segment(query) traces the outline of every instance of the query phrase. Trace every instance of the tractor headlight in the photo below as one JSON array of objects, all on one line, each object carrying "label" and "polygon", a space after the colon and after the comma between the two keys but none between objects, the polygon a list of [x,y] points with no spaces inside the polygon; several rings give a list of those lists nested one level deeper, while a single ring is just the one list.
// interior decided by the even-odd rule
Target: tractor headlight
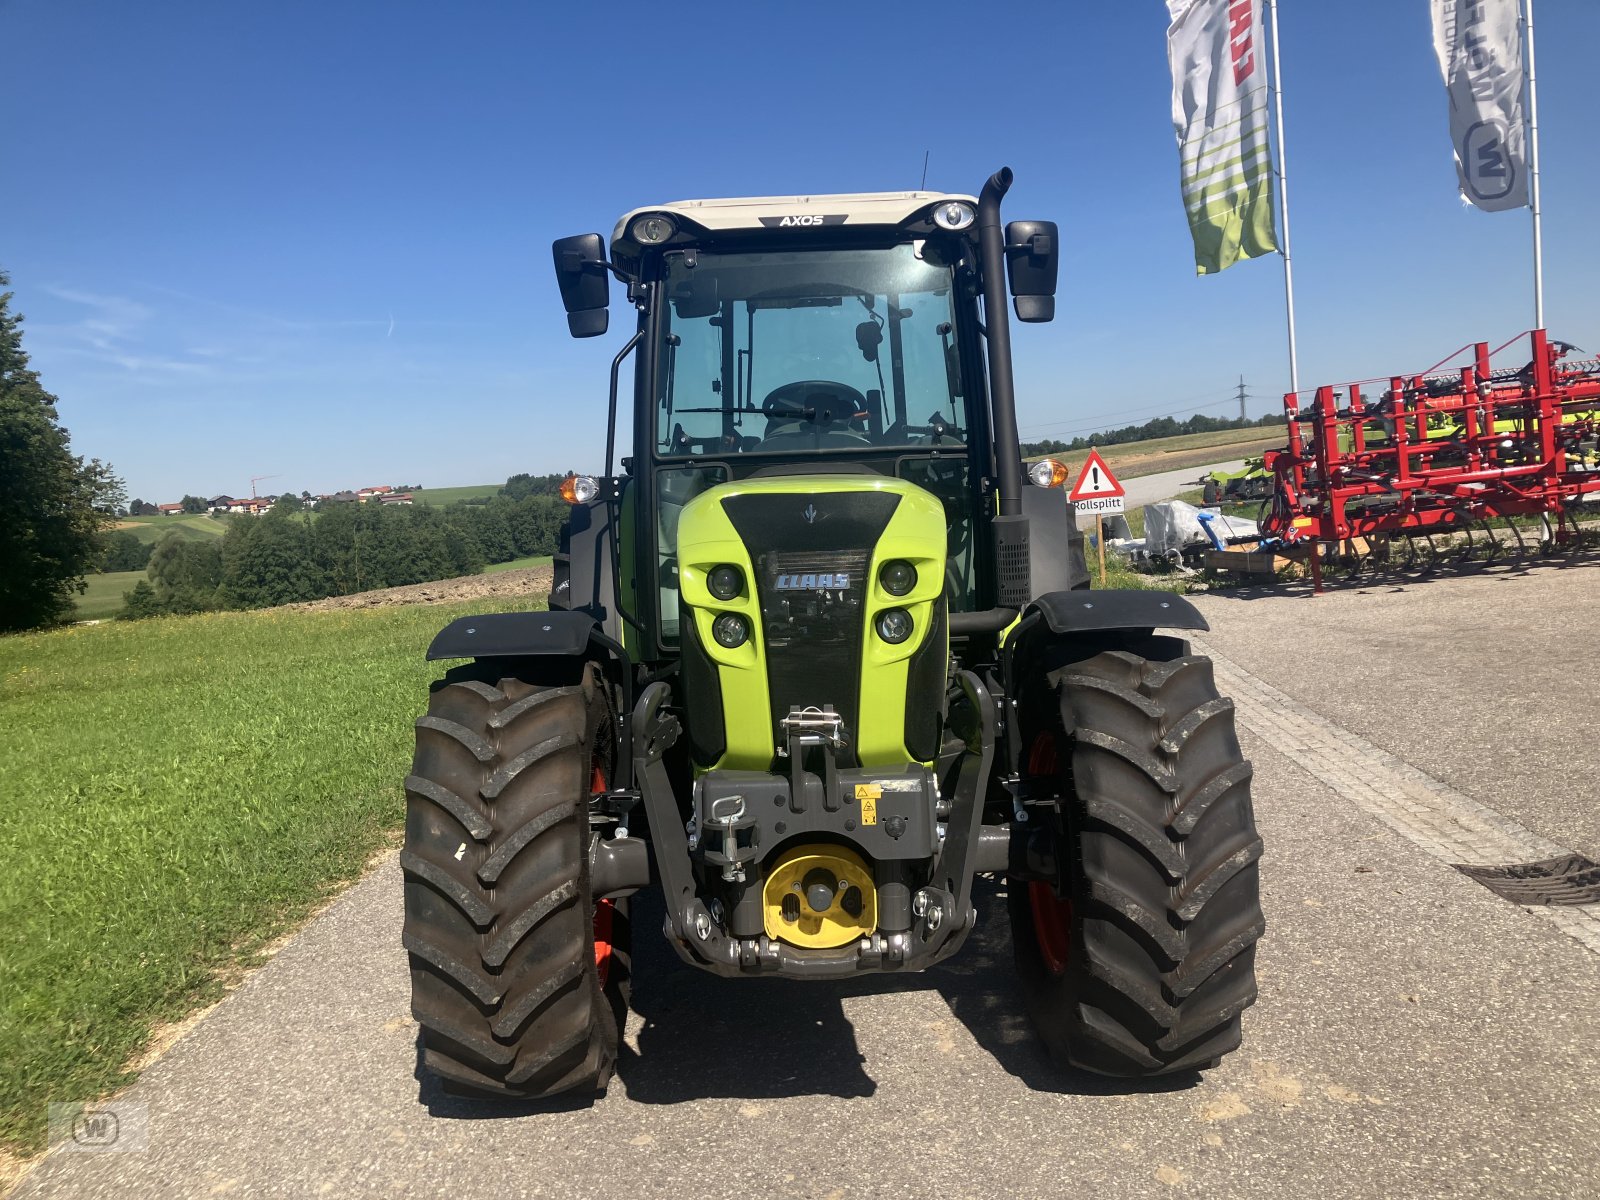
[{"label": "tractor headlight", "polygon": [[743,616],[733,613],[725,613],[718,616],[712,624],[712,636],[723,648],[734,649],[744,644],[749,638],[749,625]]},{"label": "tractor headlight", "polygon": [[1059,488],[1065,484],[1069,473],[1066,465],[1054,459],[1047,458],[1034,463],[1029,469],[1029,475],[1033,485],[1045,488]]},{"label": "tractor headlight", "polygon": [[913,621],[909,613],[902,609],[887,609],[879,615],[876,622],[876,629],[880,637],[887,643],[898,644],[905,642],[911,635],[913,630]]},{"label": "tractor headlight", "polygon": [[668,240],[676,232],[674,222],[665,215],[655,214],[642,216],[634,220],[629,227],[630,236],[639,244],[652,246],[661,244]]},{"label": "tractor headlight", "polygon": [[713,568],[707,575],[707,588],[715,598],[722,601],[731,601],[741,593],[743,586],[742,572],[734,565],[724,564]]},{"label": "tractor headlight", "polygon": [[561,499],[570,505],[582,505],[589,504],[597,498],[600,492],[599,482],[595,477],[583,475],[568,475],[559,486],[558,492]]},{"label": "tractor headlight", "polygon": [[940,228],[951,231],[959,231],[971,225],[975,218],[975,212],[971,205],[958,201],[947,201],[936,206],[933,213],[934,222]]},{"label": "tractor headlight", "polygon": [[917,572],[911,563],[901,560],[894,560],[885,564],[880,570],[879,579],[880,584],[886,592],[897,597],[905,596],[915,587],[917,580]]}]

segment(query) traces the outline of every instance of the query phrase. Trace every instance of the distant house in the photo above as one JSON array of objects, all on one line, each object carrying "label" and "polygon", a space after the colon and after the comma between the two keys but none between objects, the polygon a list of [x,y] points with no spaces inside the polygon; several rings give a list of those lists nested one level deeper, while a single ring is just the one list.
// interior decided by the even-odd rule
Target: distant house
[{"label": "distant house", "polygon": [[392,487],[384,485],[360,489],[358,496],[361,502],[366,502],[374,498],[380,498],[395,491]]},{"label": "distant house", "polygon": [[226,511],[232,513],[258,515],[267,511],[272,507],[272,498],[244,498],[240,499],[232,499]]},{"label": "distant house", "polygon": [[412,505],[414,502],[412,494],[408,492],[393,492],[378,497],[380,505]]},{"label": "distant house", "polygon": [[357,503],[359,500],[357,493],[347,490],[343,490],[325,498],[327,500],[336,503]]},{"label": "distant house", "polygon": [[224,494],[210,498],[207,503],[208,510],[212,513],[229,511],[234,501],[230,496]]},{"label": "distant house", "polygon": [[157,506],[158,513],[163,516],[180,515],[184,512],[182,503],[176,503],[172,504],[162,504]]}]

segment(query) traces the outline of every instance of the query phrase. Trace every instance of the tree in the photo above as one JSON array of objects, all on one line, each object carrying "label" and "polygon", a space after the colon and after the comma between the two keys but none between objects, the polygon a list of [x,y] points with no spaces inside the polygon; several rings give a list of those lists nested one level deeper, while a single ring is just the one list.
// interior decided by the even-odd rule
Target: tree
[{"label": "tree", "polygon": [[136,620],[162,615],[165,611],[159,600],[156,592],[149,582],[141,580],[130,591],[123,593],[124,607],[117,615],[118,620]]},{"label": "tree", "polygon": [[187,538],[173,530],[160,539],[151,553],[147,573],[155,585],[155,593],[163,612],[190,613],[205,611],[219,607],[218,589],[223,579],[223,554],[215,539],[200,540]]},{"label": "tree", "polygon": [[184,514],[203,514],[207,509],[207,503],[205,499],[187,494],[182,497],[181,504]]},{"label": "tree", "polygon": [[74,594],[83,591],[83,575],[94,569],[102,552],[100,534],[125,496],[122,485],[105,463],[72,455],[68,431],[60,424],[56,397],[45,391],[22,346],[22,315],[10,312],[9,277],[0,270],[0,465],[0,632],[36,628],[65,620],[72,611]]},{"label": "tree", "polygon": [[262,607],[315,599],[328,595],[328,574],[320,567],[314,549],[311,518],[277,507],[257,520],[235,522],[223,537],[223,598],[230,604],[245,607]]},{"label": "tree", "polygon": [[129,530],[115,530],[103,537],[104,550],[99,569],[106,572],[145,570],[148,565],[153,547],[151,543],[142,541]]}]

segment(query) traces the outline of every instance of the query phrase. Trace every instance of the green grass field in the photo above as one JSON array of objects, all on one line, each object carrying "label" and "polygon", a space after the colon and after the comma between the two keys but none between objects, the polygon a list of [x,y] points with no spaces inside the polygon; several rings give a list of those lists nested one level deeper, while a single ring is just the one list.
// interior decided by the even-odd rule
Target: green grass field
[{"label": "green grass field", "polygon": [[4,729],[0,802],[0,1010],[0,1144],[25,1154],[42,1148],[47,1101],[89,1099],[128,1080],[124,1070],[158,1023],[177,1019],[221,992],[218,974],[241,963],[356,873],[400,823],[412,725],[440,668],[422,659],[428,641],[453,616],[508,607],[508,601],[315,613],[264,611],[116,623],[0,638],[0,729]]},{"label": "green grass field", "polygon": [[226,520],[213,517],[207,514],[188,514],[179,516],[152,516],[124,518],[112,528],[127,530],[144,542],[155,542],[170,532],[177,532],[181,537],[192,538],[218,537],[225,533],[227,526]]},{"label": "green grass field", "polygon": [[484,569],[485,574],[550,565],[552,561],[551,556],[530,556],[501,563],[490,564]]},{"label": "green grass field", "polygon": [[485,484],[456,487],[423,489],[411,492],[416,503],[440,506],[472,499],[490,498],[498,494],[503,484]]},{"label": "green grass field", "polygon": [[[1147,440],[1099,448],[1101,457],[1119,478],[1126,479],[1234,459],[1255,457],[1268,450],[1286,445],[1286,434],[1282,426],[1213,432]],[[1078,450],[1052,455],[1075,469],[1081,467],[1088,451]],[[1027,461],[1035,461],[1039,456],[1033,456]]]},{"label": "green grass field", "polygon": [[130,590],[140,581],[149,578],[144,570],[98,573],[85,576],[87,590],[77,597],[75,608],[77,620],[103,619],[113,617],[123,609],[123,594]]}]

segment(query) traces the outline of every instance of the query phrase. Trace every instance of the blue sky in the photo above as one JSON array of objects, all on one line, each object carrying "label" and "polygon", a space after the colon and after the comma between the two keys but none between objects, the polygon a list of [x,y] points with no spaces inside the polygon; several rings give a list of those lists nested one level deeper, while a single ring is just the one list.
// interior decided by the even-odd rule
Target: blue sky
[{"label": "blue sky", "polygon": [[[248,490],[251,475],[275,475],[262,491],[403,482],[442,486],[599,465],[607,367],[630,322],[614,301],[613,333],[591,342],[567,338],[547,249],[554,236],[610,228],[627,207],[683,197],[914,188],[930,149],[929,188],[971,192],[1001,163],[1017,172],[1008,215],[1060,221],[1066,248],[1057,321],[1015,333],[1023,434],[1069,434],[1226,400],[1243,373],[1262,413],[1286,387],[1279,260],[1261,260],[1197,280],[1179,193],[1160,0],[1016,4],[625,4],[302,2],[0,0],[0,264],[10,271],[32,353],[81,453],[109,459],[144,500]],[[1426,0],[1283,1],[1284,66],[1303,385],[1425,367],[1471,339],[1504,340],[1532,324],[1527,214],[1470,212],[1455,197],[1443,88],[1430,51]],[[1599,351],[1600,167],[1592,60],[1600,19],[1594,0],[1540,0],[1538,7],[1549,323],[1556,335]]]}]

